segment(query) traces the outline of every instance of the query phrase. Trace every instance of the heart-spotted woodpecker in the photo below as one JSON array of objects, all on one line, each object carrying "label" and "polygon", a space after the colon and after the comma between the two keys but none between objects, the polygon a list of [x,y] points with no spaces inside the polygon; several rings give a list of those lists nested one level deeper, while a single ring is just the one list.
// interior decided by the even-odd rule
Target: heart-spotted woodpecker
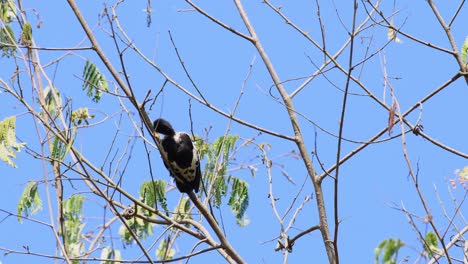
[{"label": "heart-spotted woodpecker", "polygon": [[162,146],[161,152],[164,163],[170,174],[175,180],[178,190],[183,193],[188,193],[194,190],[198,193],[201,177],[200,163],[196,147],[194,145],[190,136],[184,132],[175,132],[173,128],[169,122],[163,119],[156,119],[153,124],[155,132],[165,135],[161,142]]}]

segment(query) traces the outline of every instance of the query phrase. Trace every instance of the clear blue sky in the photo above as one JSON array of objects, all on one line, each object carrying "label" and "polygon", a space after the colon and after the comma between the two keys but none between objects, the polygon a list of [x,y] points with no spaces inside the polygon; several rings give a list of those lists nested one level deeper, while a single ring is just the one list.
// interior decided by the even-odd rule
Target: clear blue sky
[{"label": "clear blue sky", "polygon": [[[237,112],[237,117],[273,131],[294,135],[284,107],[268,94],[272,81],[255,49],[251,44],[214,24],[197,12],[186,12],[190,7],[183,1],[152,1],[152,25],[146,28],[146,1],[125,1],[116,12],[127,33],[146,55],[164,69],[171,77],[195,94],[178,61],[168,35],[170,31],[188,69],[207,100],[226,113],[232,110],[253,60],[253,67]],[[342,263],[372,263],[375,249],[380,241],[391,237],[402,239],[407,246],[401,251],[400,259],[408,255],[413,264],[421,247],[405,215],[391,206],[403,206],[420,218],[425,214],[417,196],[403,156],[401,138],[370,146],[341,166],[339,200],[342,223],[340,227],[339,246]],[[400,36],[402,43],[391,43],[384,51],[365,64],[360,79],[379,98],[389,104],[390,98],[383,88],[382,65],[384,58],[391,81],[403,112],[455,74],[458,67],[453,57]],[[250,146],[239,153],[236,163],[255,163],[259,169],[253,178],[247,170],[236,170],[231,173],[249,182],[251,200],[247,213],[250,223],[247,227],[238,227],[229,208],[223,207],[222,213],[228,238],[248,263],[281,263],[282,254],[274,251],[279,225],[272,211],[268,194],[268,177],[259,157],[260,152]],[[120,105],[115,97],[105,95],[99,104],[92,103],[81,89],[81,73],[87,57],[110,77],[92,51],[78,51],[70,54],[59,63],[45,69],[63,96],[72,98],[73,107],[89,107],[100,121],[106,112],[111,118],[101,125],[80,131],[75,146],[98,165],[103,161],[115,132],[120,115]],[[317,69],[311,62],[321,65],[323,54],[291,28],[261,1],[244,1],[246,10],[282,81],[310,75]],[[412,166],[419,169],[420,186],[440,228],[445,231],[447,223],[434,190],[437,189],[449,214],[453,213],[448,180],[454,178],[454,170],[467,166],[467,160],[446,152],[420,137],[407,134],[407,146]],[[425,132],[435,139],[463,152],[468,152],[466,112],[467,84],[461,79],[423,105],[421,114]],[[338,133],[342,94],[329,81],[343,90],[346,77],[335,69],[314,81],[293,99],[296,110],[334,134]],[[298,196],[293,212],[306,196],[314,193],[302,162],[284,154],[297,150],[294,144],[262,133],[256,143],[268,142],[272,147],[268,154],[275,164],[273,172],[275,196],[279,198],[277,205],[282,214],[306,180],[305,188]],[[33,35],[39,47],[73,47],[86,37],[65,1],[52,4],[46,2],[23,3],[33,26],[39,22],[30,9],[35,8],[42,21],[40,29],[33,27]],[[392,18],[396,26],[420,39],[450,49],[446,36],[425,1],[414,1],[410,3],[397,3],[397,14]],[[366,96],[350,96],[345,122],[344,137],[364,142],[387,125],[388,112]],[[43,179],[42,163],[21,151],[16,160],[18,170],[1,163],[0,209],[16,212],[16,203],[27,181]],[[54,241],[49,228],[28,222],[20,225],[13,216],[0,222],[0,247],[21,250],[23,245],[28,245],[31,251],[54,255]],[[149,112],[152,118],[163,117],[171,121],[177,130],[190,130],[188,97],[172,85],[168,85]],[[349,3],[335,7],[328,3],[322,3],[321,8],[328,49],[334,54],[349,37],[337,17],[336,8],[344,24],[349,27],[353,9]],[[156,94],[165,79],[129,49],[123,57],[135,92],[140,102],[149,88]],[[315,4],[310,1],[281,1],[274,3],[297,24],[321,43]],[[309,152],[314,151],[315,141],[320,159],[326,169],[335,163],[337,140],[322,132],[304,118],[299,118]],[[1,118],[18,114],[17,136],[37,151],[40,146],[30,115],[20,115],[26,111],[4,92],[0,96]],[[313,232],[297,241],[289,257],[290,263],[326,263],[326,256],[319,232]],[[229,120],[192,100],[193,132],[203,135],[205,129],[211,128],[209,139],[213,140],[225,132]],[[123,186],[136,196],[139,183],[149,179],[148,166],[141,140],[137,139],[128,168],[123,176]],[[98,25],[103,6],[101,1],[78,1],[82,11],[114,65],[119,68],[119,62],[111,39]],[[247,32],[231,1],[196,1],[206,11],[241,32]],[[387,30],[381,27],[373,27],[366,30],[356,41],[355,61],[361,60],[367,47],[373,52],[387,42]],[[313,196],[297,217],[291,236],[318,223],[315,201]],[[95,209],[104,202],[94,197],[87,200],[85,233],[99,223],[102,212]],[[465,7],[451,28],[459,49],[467,35],[466,28],[467,11]],[[36,263],[53,263],[50,259],[11,254],[0,258],[2,264],[32,261]],[[117,142],[121,152],[130,135],[136,135],[125,113]],[[230,132],[246,139],[258,134],[255,130],[233,123]],[[154,149],[151,161],[157,177],[170,179]],[[10,60],[0,58],[0,77],[8,81],[14,70]],[[332,222],[332,182],[328,179],[323,186],[331,224]],[[192,259],[192,263],[224,262],[216,253],[209,253]],[[443,2],[439,7],[442,15],[447,21],[457,8],[456,4]],[[65,54],[63,51],[42,52],[40,61],[45,64]],[[193,242],[184,236],[178,240],[177,247],[183,253],[191,249]],[[33,217],[48,222],[48,214],[44,188],[40,188],[45,210]],[[139,255],[137,246],[130,246],[121,253],[124,259]],[[302,79],[284,84],[290,93],[302,83]],[[358,144],[344,142],[342,155],[349,153]],[[451,193],[460,199],[467,193],[460,186]],[[180,194],[173,192],[168,195],[170,205],[174,206]],[[352,93],[365,94],[353,83],[349,88]],[[282,168],[296,183],[291,185],[281,173]],[[392,3],[383,3],[386,14],[392,13]],[[346,51],[339,59],[342,65],[347,65],[348,56]],[[414,123],[420,114],[416,111],[407,118]],[[360,2],[358,22],[365,16]],[[136,112],[126,103],[134,118],[138,119]],[[151,237],[144,242],[149,245],[157,238]],[[396,135],[400,130],[399,124],[392,129]],[[159,234],[163,227],[155,227],[155,233]],[[101,21],[108,30],[107,22],[104,17]],[[110,79],[110,86],[113,90],[116,84]],[[424,231],[424,225],[418,221],[418,227]],[[115,239],[115,245],[121,248],[121,243]],[[279,96],[274,88],[271,95]],[[7,215],[0,213],[0,221]],[[322,172],[314,159],[318,172]],[[289,222],[292,212],[285,219]],[[68,195],[74,192],[68,187]],[[117,234],[117,225],[112,230]]]}]

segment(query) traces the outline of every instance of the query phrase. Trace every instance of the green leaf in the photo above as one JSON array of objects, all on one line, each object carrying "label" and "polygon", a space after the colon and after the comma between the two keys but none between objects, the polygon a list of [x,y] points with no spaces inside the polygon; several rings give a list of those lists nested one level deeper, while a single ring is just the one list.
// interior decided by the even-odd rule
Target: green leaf
[{"label": "green leaf", "polygon": [[68,199],[64,201],[63,202],[63,211],[65,219],[66,220],[71,220],[80,219],[82,216],[82,209],[85,198],[84,196],[78,195],[73,195]]},{"label": "green leaf", "polygon": [[71,119],[72,123],[76,126],[80,125],[84,122],[87,125],[89,125],[89,121],[88,120],[92,119],[96,116],[94,115],[90,115],[89,112],[88,108],[80,108],[72,112]]},{"label": "green leaf", "polygon": [[441,249],[439,249],[437,248],[438,244],[438,240],[436,235],[432,232],[431,231],[427,233],[425,237],[425,250],[428,255],[431,256],[435,253],[439,254],[442,253]]},{"label": "green leaf", "polygon": [[161,260],[171,260],[175,254],[175,250],[171,248],[172,249],[168,249],[168,243],[166,239],[162,239],[156,251],[156,256]]},{"label": "green leaf", "polygon": [[463,168],[458,174],[459,177],[465,179],[467,179],[468,181],[468,166],[467,166]]},{"label": "green leaf", "polygon": [[248,225],[248,220],[244,218],[246,210],[249,204],[248,185],[245,181],[232,177],[233,181],[231,195],[229,199],[228,204],[231,208],[235,215],[238,225],[243,226]]},{"label": "green leaf", "polygon": [[468,47],[468,37],[466,37],[464,42],[462,46],[461,53],[462,51],[462,59],[465,64],[468,63],[467,59]]},{"label": "green leaf", "polygon": [[38,183],[31,181],[29,181],[26,186],[19,200],[17,207],[18,220],[21,224],[22,220],[22,216],[26,216],[31,215],[36,213],[42,209],[42,201],[40,198],[38,190]]},{"label": "green leaf", "polygon": [[62,202],[64,226],[64,230],[59,229],[59,235],[63,237],[66,243],[64,243],[67,247],[67,251],[71,253],[72,256],[76,257],[82,255],[84,251],[84,243],[82,240],[82,232],[85,225],[83,222],[83,205],[85,197],[81,195],[74,195],[67,199]]},{"label": "green leaf", "polygon": [[[127,220],[126,221],[127,224],[134,233],[141,239],[145,239],[149,236],[153,234],[152,227],[152,226],[149,222],[145,222],[145,221],[139,218],[134,217],[133,219]],[[134,241],[133,237],[124,224],[122,224],[119,229],[119,233],[121,236],[122,241],[127,245],[131,245]]]},{"label": "green leaf", "polygon": [[[167,206],[167,201],[165,195],[165,191],[167,184],[167,182],[163,180],[156,180],[154,181],[146,181],[141,184],[139,192],[140,196],[140,200],[149,206],[155,207],[159,204],[165,210],[166,214],[170,214]],[[146,215],[150,215],[149,212],[145,212]]]},{"label": "green leaf", "polygon": [[6,24],[6,25],[0,28],[0,42],[6,44],[1,46],[2,53],[2,57],[6,57],[8,58],[15,53],[16,49],[15,36],[13,30],[9,24]]},{"label": "green leaf", "polygon": [[[179,221],[185,219],[191,219],[190,206],[190,200],[186,197],[184,197],[180,199],[179,203],[176,207],[174,211],[173,218],[177,221]],[[187,227],[190,225],[186,224]]]},{"label": "green leaf", "polygon": [[[84,251],[84,243],[82,242],[78,242],[76,243],[72,243],[68,245],[67,244],[68,251],[73,257],[77,257],[82,256],[82,255]],[[72,263],[75,264],[75,263],[77,264],[81,263],[77,260],[73,260]]]},{"label": "green leaf", "polygon": [[15,4],[13,0],[1,0],[0,3],[0,20],[4,22],[5,23],[10,23],[15,16],[16,18],[16,11],[17,9]]},{"label": "green leaf", "polygon": [[[149,206],[155,206],[156,203],[161,204],[168,213],[165,195],[165,188],[168,183],[160,179],[155,181],[144,181],[140,187],[139,193],[140,195],[140,200]],[[141,239],[145,239],[149,236],[153,234],[152,227],[151,223],[147,222],[142,219],[135,217],[126,221],[126,223],[131,230]],[[119,229],[119,233],[123,242],[127,245],[133,244],[134,239],[126,225],[122,224]],[[150,216],[153,214],[144,209],[143,212],[146,216]]]},{"label": "green leaf", "polygon": [[83,86],[83,90],[87,90],[88,97],[92,97],[92,100],[96,103],[100,101],[102,92],[100,91],[108,91],[108,85],[107,81],[105,77],[99,70],[95,65],[88,60],[85,65],[82,76],[84,81]]},{"label": "green leaf", "polygon": [[438,241],[436,235],[432,232],[431,231],[427,233],[425,239],[426,243],[430,246],[434,246],[437,247],[438,243]]},{"label": "green leaf", "polygon": [[61,161],[63,161],[66,155],[71,148],[72,144],[73,144],[73,140],[70,140],[68,144],[66,145],[57,137],[55,137],[52,145],[51,158],[51,159]]},{"label": "green leaf", "polygon": [[236,142],[239,137],[240,136],[234,135],[225,135],[227,136],[222,136],[215,140],[212,145],[212,149],[214,152],[214,156],[217,157],[221,154],[221,150],[222,152],[222,157],[225,162],[229,159],[229,155],[232,150],[234,147]]},{"label": "green leaf", "polygon": [[223,174],[218,174],[216,178],[214,179],[213,188],[213,195],[214,193],[213,199],[214,205],[219,208],[222,203],[222,198],[226,196],[228,188],[225,177]]},{"label": "green leaf", "polygon": [[29,22],[26,22],[23,26],[22,32],[21,34],[20,43],[23,45],[27,46],[31,46],[32,44],[32,30],[31,26]]},{"label": "green leaf", "polygon": [[230,155],[235,146],[235,144],[239,136],[235,135],[225,135],[227,136],[222,136],[215,140],[211,145],[201,146],[197,149],[203,149],[200,155],[206,156],[207,160],[205,168],[205,178],[209,181],[213,183],[213,187],[212,191],[214,196],[213,197],[214,205],[219,208],[222,203],[222,198],[226,196],[228,188],[227,181],[227,176],[226,174],[229,163]]},{"label": "green leaf", "polygon": [[60,94],[58,90],[53,86],[47,86],[44,90],[45,102],[45,106],[46,110],[50,115],[51,119],[55,119],[59,116],[61,109],[62,111],[62,99]]},{"label": "green leaf", "polygon": [[205,158],[207,160],[204,171],[204,179],[212,185],[211,193],[213,194],[213,202],[214,206],[219,208],[223,202],[223,198],[227,196],[229,188],[231,189],[230,196],[228,203],[236,217],[237,223],[241,226],[247,225],[249,221],[245,216],[245,213],[249,204],[248,186],[246,182],[235,177],[227,175],[228,167],[239,136],[237,135],[225,135],[216,139],[211,145],[205,143],[197,137],[195,142],[201,158]]},{"label": "green leaf", "polygon": [[111,260],[122,260],[121,254],[119,250],[115,249],[111,249],[110,247],[104,247],[101,252],[101,254],[100,258],[103,259],[110,260],[108,261],[102,261],[99,263],[104,264],[113,264],[117,262]]},{"label": "green leaf", "polygon": [[27,144],[25,143],[18,143],[16,140],[16,135],[15,131],[16,123],[16,117],[12,116],[4,119],[0,123],[0,159],[9,165],[15,168],[18,166],[14,163],[12,159],[16,157],[16,152],[20,152],[21,148]]},{"label": "green leaf", "polygon": [[375,264],[378,264],[379,262],[380,255],[387,242],[387,240],[383,240],[385,241],[380,242],[379,246],[374,250],[375,258]]},{"label": "green leaf", "polygon": [[[395,264],[397,261],[396,257],[400,248],[404,246],[404,244],[400,239],[396,239],[390,238],[379,243],[379,246],[374,250],[375,256],[375,262],[376,264],[380,263],[387,264]],[[381,263],[380,261],[380,257],[383,252],[383,257]]]}]

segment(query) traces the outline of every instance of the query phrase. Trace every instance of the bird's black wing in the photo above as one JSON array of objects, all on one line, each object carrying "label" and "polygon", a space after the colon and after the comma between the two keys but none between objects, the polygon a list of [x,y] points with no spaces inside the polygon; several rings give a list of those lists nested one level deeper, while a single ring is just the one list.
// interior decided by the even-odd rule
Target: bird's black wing
[{"label": "bird's black wing", "polygon": [[198,193],[201,176],[200,164],[197,151],[189,135],[182,132],[177,132],[174,137],[166,137],[162,142],[164,150],[167,152],[167,162],[166,166],[170,172],[172,177],[174,177],[176,181],[176,185],[180,192],[187,193],[194,190]]}]

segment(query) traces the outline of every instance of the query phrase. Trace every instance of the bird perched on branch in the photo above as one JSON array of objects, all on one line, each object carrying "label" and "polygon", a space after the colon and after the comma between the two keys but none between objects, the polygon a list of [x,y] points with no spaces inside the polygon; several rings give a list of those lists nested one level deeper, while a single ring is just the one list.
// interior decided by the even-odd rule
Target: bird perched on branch
[{"label": "bird perched on branch", "polygon": [[190,136],[184,132],[175,132],[170,123],[163,119],[156,119],[153,124],[155,132],[165,135],[161,142],[162,146],[161,153],[164,164],[169,171],[171,176],[175,179],[176,185],[179,191],[183,193],[188,193],[194,190],[198,193],[201,177],[200,162],[196,148]]}]

